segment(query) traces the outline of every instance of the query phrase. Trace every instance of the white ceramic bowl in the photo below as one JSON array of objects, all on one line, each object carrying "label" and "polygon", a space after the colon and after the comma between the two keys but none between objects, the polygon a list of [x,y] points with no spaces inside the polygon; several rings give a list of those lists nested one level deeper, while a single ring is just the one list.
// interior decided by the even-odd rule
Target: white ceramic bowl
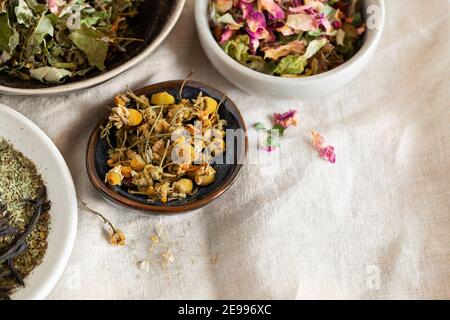
[{"label": "white ceramic bowl", "polygon": [[362,0],[364,14],[373,14],[368,8],[375,8],[377,16],[376,23],[377,28],[372,28],[367,31],[362,47],[351,59],[335,69],[315,76],[300,78],[285,78],[268,75],[253,70],[242,65],[227,55],[221,48],[214,38],[210,30],[208,18],[208,0],[196,0],[195,9],[195,15],[198,34],[202,46],[207,56],[216,69],[227,79],[236,86],[251,94],[284,98],[311,99],[330,94],[344,86],[357,76],[367,64],[376,50],[382,34],[385,18],[385,7],[384,0]]},{"label": "white ceramic bowl", "polygon": [[55,285],[64,271],[70,257],[75,241],[77,226],[77,218],[78,212],[75,188],[70,172],[60,152],[45,133],[23,115],[5,106],[0,103],[0,136],[13,144],[14,148],[21,152],[35,163],[47,186],[48,198],[51,202],[51,228],[48,238],[48,248],[43,261],[25,280],[25,287],[17,289],[12,296],[12,299],[44,299]]}]

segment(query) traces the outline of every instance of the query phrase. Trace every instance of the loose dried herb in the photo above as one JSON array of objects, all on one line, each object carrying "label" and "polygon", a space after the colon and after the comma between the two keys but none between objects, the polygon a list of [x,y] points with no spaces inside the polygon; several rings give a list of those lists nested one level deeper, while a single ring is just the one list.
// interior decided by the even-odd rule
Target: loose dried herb
[{"label": "loose dried herb", "polygon": [[361,0],[285,0],[281,1],[275,0],[210,0],[210,22],[212,31],[218,42],[226,53],[238,62],[254,70],[272,75],[286,77],[301,77],[314,75],[328,71],[340,65],[351,58],[361,46],[366,27],[361,15]]},{"label": "loose dried herb", "polygon": [[49,211],[50,205],[46,200],[46,189],[42,179],[33,163],[5,141],[0,138],[0,299],[7,299],[12,291],[19,286],[24,286],[23,280],[36,266],[41,263],[47,248],[47,238],[49,230],[50,218]]},{"label": "loose dried herb", "polygon": [[[215,158],[221,156],[225,150],[225,131],[226,121],[220,118],[218,113],[221,103],[200,93],[196,99],[182,99],[182,86],[178,99],[166,92],[155,93],[149,98],[145,96],[137,96],[131,91],[115,96],[115,106],[111,111],[108,121],[102,129],[101,137],[108,140],[110,147],[107,165],[112,169],[105,175],[105,180],[111,187],[124,186],[128,187],[130,194],[146,195],[149,201],[160,201],[164,203],[173,200],[185,198],[196,193],[197,188],[212,184],[215,179],[216,171],[211,165]],[[116,130],[114,144],[110,140],[112,129]]]},{"label": "loose dried herb", "polygon": [[254,127],[256,129],[263,132],[263,136],[259,141],[259,147],[268,152],[272,152],[276,150],[276,148],[280,146],[279,138],[284,135],[286,129],[291,126],[296,126],[298,121],[297,118],[297,110],[292,109],[282,114],[276,113],[274,115],[274,123],[275,123],[271,129],[266,128],[264,124],[260,122],[255,124]]},{"label": "loose dried herb", "polygon": [[142,0],[0,0],[0,72],[19,77],[26,80],[33,78],[46,83],[61,83],[77,76],[83,76],[94,70],[104,70],[106,65],[119,53],[126,51],[126,47],[132,42],[143,40],[134,38],[135,33],[130,25],[130,18],[136,16]]}]

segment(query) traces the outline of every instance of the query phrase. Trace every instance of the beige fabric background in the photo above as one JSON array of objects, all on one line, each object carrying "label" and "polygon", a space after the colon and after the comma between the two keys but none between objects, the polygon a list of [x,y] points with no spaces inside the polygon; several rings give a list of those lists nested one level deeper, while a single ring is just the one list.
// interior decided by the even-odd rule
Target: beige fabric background
[{"label": "beige fabric background", "polygon": [[[383,39],[375,57],[361,75],[343,90],[325,98],[312,101],[282,101],[249,95],[232,86],[212,68],[199,46],[193,22],[193,0],[188,0],[183,15],[171,35],[152,57],[134,69],[99,87],[69,96],[38,98],[0,96],[0,102],[15,108],[37,123],[55,142],[68,162],[80,196],[93,208],[108,215],[128,236],[128,247],[114,248],[105,241],[101,221],[80,209],[78,236],[71,260],[64,275],[49,297],[53,299],[143,298],[147,299],[188,298],[281,298],[286,299],[335,298],[450,298],[450,183],[449,0],[387,0],[387,22]],[[114,94],[128,86],[134,88],[165,80],[184,78],[191,70],[195,71],[194,79],[209,83],[226,92],[240,107],[248,124],[266,120],[274,112],[295,108],[299,109],[300,125],[288,132],[281,149],[282,165],[273,167],[246,166],[236,184],[221,198],[206,208],[185,215],[165,216],[148,216],[113,207],[104,202],[91,186],[85,173],[84,156],[88,135]],[[309,145],[309,132],[312,128],[321,131],[337,151],[337,163],[332,165],[318,158]],[[164,250],[172,251],[176,260],[167,266],[162,265],[159,255]],[[162,243],[149,250],[151,236],[156,229],[164,233]],[[136,264],[143,259],[149,260],[149,271],[143,271]]]}]

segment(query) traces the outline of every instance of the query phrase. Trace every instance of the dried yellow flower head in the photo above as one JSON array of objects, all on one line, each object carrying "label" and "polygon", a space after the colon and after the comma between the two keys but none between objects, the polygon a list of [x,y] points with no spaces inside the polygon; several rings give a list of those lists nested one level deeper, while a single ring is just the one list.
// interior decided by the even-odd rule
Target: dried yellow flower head
[{"label": "dried yellow flower head", "polygon": [[115,230],[114,230],[110,236],[110,243],[115,246],[124,246],[126,243],[126,238],[125,234],[121,231],[117,229]]}]

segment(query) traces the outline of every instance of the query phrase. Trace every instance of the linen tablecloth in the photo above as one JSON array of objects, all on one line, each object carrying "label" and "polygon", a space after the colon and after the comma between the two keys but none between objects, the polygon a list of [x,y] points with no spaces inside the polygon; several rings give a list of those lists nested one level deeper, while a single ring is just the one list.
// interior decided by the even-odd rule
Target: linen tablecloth
[{"label": "linen tablecloth", "polygon": [[[194,25],[193,0],[188,0],[182,16],[170,36],[153,55],[134,69],[98,87],[71,95],[40,98],[1,96],[0,102],[12,107],[33,120],[53,139],[68,163],[80,197],[91,208],[108,216],[127,236],[127,247],[111,247],[105,237],[105,229],[97,217],[80,207],[77,240],[70,262],[65,273],[48,298],[53,299],[198,299],[246,298],[263,299],[307,299],[450,298],[450,97],[449,0],[412,1],[408,0],[387,0],[387,20],[382,41],[373,59],[360,76],[342,90],[328,97],[310,101],[286,101],[250,95],[233,86],[215,71],[200,48]],[[231,189],[211,205],[191,213],[171,216],[149,216],[108,205],[91,186],[86,174],[84,157],[89,134],[112,100],[112,96],[128,87],[135,88],[160,81],[183,78],[194,70],[193,79],[211,84],[227,93],[241,109],[249,127],[259,121],[269,123],[271,114],[294,108],[299,111],[299,125],[287,131],[279,151],[281,162],[278,166],[249,164]],[[330,144],[336,146],[337,162],[333,165],[319,158],[309,143],[309,132],[314,129],[322,133]],[[160,255],[165,252],[173,253],[173,261],[164,261]],[[152,244],[150,237],[158,233],[160,241]]]}]

